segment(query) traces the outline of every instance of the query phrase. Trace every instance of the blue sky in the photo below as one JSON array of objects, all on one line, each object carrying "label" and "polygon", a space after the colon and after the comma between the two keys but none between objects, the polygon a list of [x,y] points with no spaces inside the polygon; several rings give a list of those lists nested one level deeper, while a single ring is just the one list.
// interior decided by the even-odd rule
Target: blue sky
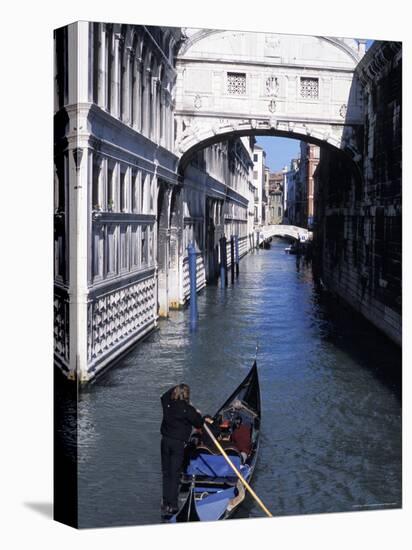
[{"label": "blue sky", "polygon": [[[284,138],[267,136],[257,136],[257,144],[265,150],[266,154],[266,164],[270,169],[272,171],[280,171],[285,165],[290,166],[290,162],[292,158],[298,158],[300,155],[300,148],[299,141],[288,138]],[[373,40],[367,40],[366,45],[366,50],[373,44]]]},{"label": "blue sky", "polygon": [[300,155],[300,141],[295,139],[267,136],[256,136],[257,144],[265,150],[266,154],[266,164],[270,169],[272,171],[280,171],[286,164],[289,168],[291,158],[298,158]]}]

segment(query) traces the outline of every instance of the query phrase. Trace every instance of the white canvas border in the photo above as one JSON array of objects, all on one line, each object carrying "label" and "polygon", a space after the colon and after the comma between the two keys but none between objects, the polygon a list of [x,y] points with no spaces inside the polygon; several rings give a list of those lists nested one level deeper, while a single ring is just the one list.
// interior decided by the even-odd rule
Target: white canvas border
[{"label": "white canvas border", "polygon": [[[243,28],[247,30],[404,40],[405,87],[410,88],[408,62],[411,45],[408,39],[409,19],[404,5],[399,2],[385,3],[376,13],[377,2],[346,1],[341,3],[326,1],[276,3],[272,2],[208,1],[204,3],[180,1],[173,6],[159,0],[148,3],[82,1],[72,0],[64,4],[48,1],[40,3],[16,1],[7,5],[1,36],[3,69],[2,88],[3,121],[2,134],[4,208],[0,217],[2,230],[2,312],[4,341],[1,354],[2,374],[3,464],[2,505],[2,533],[9,541],[5,547],[78,548],[178,548],[186,546],[210,549],[213,539],[220,538],[217,548],[230,544],[242,548],[356,548],[406,548],[407,518],[410,513],[410,482],[405,471],[404,510],[337,514],[226,522],[221,524],[116,528],[77,532],[33,510],[32,503],[50,503],[52,496],[52,255],[52,29],[79,19],[222,28]],[[406,275],[411,256],[404,244],[405,313],[404,406],[404,440],[410,423],[410,407],[407,403],[410,392],[410,377],[407,372],[410,345],[406,337],[410,314],[410,296]],[[408,134],[404,139],[404,183],[408,181]],[[404,129],[410,119],[404,94]],[[410,191],[404,193],[404,206],[409,213]],[[410,457],[409,442],[405,440],[404,464]],[[405,244],[409,239],[409,229],[405,234]]]}]

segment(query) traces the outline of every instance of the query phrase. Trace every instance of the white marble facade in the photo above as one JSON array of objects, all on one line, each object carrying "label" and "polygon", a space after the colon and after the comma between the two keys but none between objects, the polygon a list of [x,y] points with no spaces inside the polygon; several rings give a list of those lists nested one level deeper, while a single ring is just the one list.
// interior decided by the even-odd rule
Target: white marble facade
[{"label": "white marble facade", "polygon": [[[101,23],[78,22],[55,31],[55,357],[57,365],[70,378],[86,381],[130,348],[130,346],[156,327],[159,316],[167,316],[170,308],[180,308],[188,299],[187,245],[192,241],[197,248],[198,290],[216,277],[220,260],[220,239],[226,237],[228,264],[232,263],[230,238],[238,237],[240,257],[254,245],[255,187],[253,180],[253,136],[260,134],[303,136],[357,152],[351,128],[361,121],[361,104],[354,68],[363,54],[362,45],[350,40],[257,33],[200,30]],[[258,203],[257,223],[263,223],[263,194]]]},{"label": "white marble facade", "polygon": [[173,63],[176,48],[181,36],[179,29],[148,28],[140,26],[79,22],[55,31],[55,318],[55,361],[68,377],[86,381],[156,326],[158,317],[158,259],[159,209],[165,206],[159,204],[159,190],[177,185],[177,159],[173,152],[174,131],[172,94],[176,75]]},{"label": "white marble facade", "polygon": [[183,155],[201,141],[235,132],[239,135],[265,133],[322,140],[340,149],[351,148],[357,154],[351,132],[344,129],[348,126],[363,124],[363,112],[360,83],[354,73],[355,67],[364,54],[365,42],[350,39],[237,31],[184,29],[187,38],[179,51],[177,62],[176,107],[177,149]]},{"label": "white marble facade", "polygon": [[197,164],[195,156],[184,170],[179,170],[179,156],[174,152],[175,58],[182,36],[180,29],[97,23],[79,22],[55,31],[55,295],[55,362],[69,378],[87,381],[156,326],[159,315],[167,315],[170,308],[183,306],[189,296],[187,254],[188,242],[195,242],[198,254],[198,290],[213,276],[219,257],[216,253],[220,237],[236,235],[241,239],[241,255],[249,250],[248,197],[250,190],[251,167],[249,138],[237,139],[214,145],[201,151],[202,162]]}]

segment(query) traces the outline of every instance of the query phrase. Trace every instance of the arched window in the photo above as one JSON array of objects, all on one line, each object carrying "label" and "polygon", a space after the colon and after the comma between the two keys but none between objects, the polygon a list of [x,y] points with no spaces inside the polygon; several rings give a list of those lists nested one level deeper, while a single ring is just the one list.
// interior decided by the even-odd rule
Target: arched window
[{"label": "arched window", "polygon": [[55,109],[56,111],[63,107],[67,103],[68,97],[68,58],[67,35],[67,27],[63,27],[54,31],[55,47]]},{"label": "arched window", "polygon": [[96,153],[93,154],[92,183],[92,210],[101,210],[102,206],[100,186],[100,175],[102,160]]},{"label": "arched window", "polygon": [[158,123],[159,133],[158,137],[160,145],[165,145],[164,134],[164,99],[165,101],[164,94],[164,68],[162,64],[159,72],[158,101]]},{"label": "arched window", "polygon": [[142,71],[142,132],[145,136],[149,137],[150,133],[151,107],[151,78],[150,55],[146,54],[143,65]]},{"label": "arched window", "polygon": [[109,161],[108,168],[107,194],[107,207],[109,211],[114,211],[116,204],[115,198],[116,190],[115,180],[116,174],[116,167],[113,162]]},{"label": "arched window", "polygon": [[156,73],[156,61],[152,55],[152,61],[150,67],[150,71],[148,77],[149,96],[148,105],[148,114],[149,118],[148,123],[148,131],[147,136],[153,140],[155,139],[155,120],[156,112],[155,114],[156,105],[155,107],[156,99],[155,81]]},{"label": "arched window", "polygon": [[120,211],[122,212],[126,212],[127,210],[127,190],[126,175],[126,171],[122,168],[120,175]]},{"label": "arched window", "polygon": [[92,29],[92,43],[93,47],[92,58],[92,80],[91,84],[92,90],[92,101],[98,105],[99,100],[98,95],[100,75],[100,63],[102,50],[101,45],[101,32],[99,23],[93,23],[91,27]]},{"label": "arched window", "polygon": [[114,47],[114,43],[113,30],[112,25],[110,25],[106,34],[106,65],[107,69],[106,74],[106,107],[109,112],[112,112],[113,106],[113,90],[112,85],[113,75]]},{"label": "arched window", "polygon": [[117,33],[115,43],[115,50],[116,72],[114,86],[115,86],[116,102],[114,114],[120,119],[123,119],[124,103],[123,88],[125,84],[124,80],[125,66],[125,46],[122,33]]},{"label": "arched window", "polygon": [[142,213],[144,214],[148,214],[150,210],[151,196],[151,178],[149,173],[145,173],[147,174],[142,175]]}]

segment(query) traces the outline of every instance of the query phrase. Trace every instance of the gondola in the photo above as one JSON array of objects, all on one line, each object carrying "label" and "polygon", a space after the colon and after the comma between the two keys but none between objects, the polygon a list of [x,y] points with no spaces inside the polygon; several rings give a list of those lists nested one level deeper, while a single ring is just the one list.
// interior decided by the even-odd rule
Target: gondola
[{"label": "gondola", "polygon": [[263,249],[269,249],[271,248],[270,239],[265,239],[267,240],[263,240],[259,245],[260,248]]},{"label": "gondola", "polygon": [[[243,501],[246,493],[243,485],[214,444],[204,432],[194,431],[185,452],[185,459],[179,494],[179,511],[167,521],[174,523],[194,521],[212,521],[230,518]],[[214,425],[222,427],[218,438],[228,456],[245,480],[249,483],[255,469],[258,454],[261,413],[260,392],[256,360],[247,376],[214,415]],[[240,422],[245,434],[251,434],[247,452],[242,453],[233,441],[236,441],[236,423]]]}]

